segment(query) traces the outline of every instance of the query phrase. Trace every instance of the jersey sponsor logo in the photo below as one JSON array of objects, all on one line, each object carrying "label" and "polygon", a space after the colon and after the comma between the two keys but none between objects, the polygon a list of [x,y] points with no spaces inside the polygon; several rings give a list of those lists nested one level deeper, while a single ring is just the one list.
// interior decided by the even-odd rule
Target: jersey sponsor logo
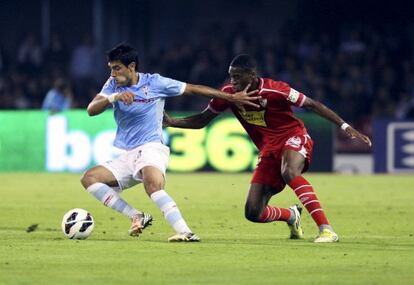
[{"label": "jersey sponsor logo", "polygon": [[140,98],[135,97],[133,101],[135,102],[142,103],[149,103],[157,100],[157,98],[142,99]]},{"label": "jersey sponsor logo", "polygon": [[299,98],[299,94],[301,94],[296,90],[292,88],[291,88],[289,93],[288,100],[292,102],[292,103],[296,103]]},{"label": "jersey sponsor logo", "polygon": [[301,138],[297,136],[295,136],[290,138],[286,141],[285,145],[289,145],[294,147],[297,148],[301,146]]},{"label": "jersey sponsor logo", "polygon": [[247,122],[251,124],[260,126],[264,126],[266,127],[267,125],[265,121],[265,110],[261,111],[253,111],[241,112],[239,113],[242,118]]}]

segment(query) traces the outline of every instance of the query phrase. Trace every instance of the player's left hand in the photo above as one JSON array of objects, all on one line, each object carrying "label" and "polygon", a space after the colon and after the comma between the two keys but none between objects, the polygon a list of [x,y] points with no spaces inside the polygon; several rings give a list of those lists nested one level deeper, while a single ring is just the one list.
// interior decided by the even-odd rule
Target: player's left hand
[{"label": "player's left hand", "polygon": [[367,144],[371,147],[372,145],[372,143],[368,136],[366,136],[362,134],[353,128],[354,127],[348,126],[345,130],[345,131],[349,137],[350,137],[353,139],[357,138]]},{"label": "player's left hand", "polygon": [[251,96],[258,93],[260,91],[256,90],[255,90],[248,92],[246,91],[250,88],[250,84],[248,84],[243,91],[242,91],[232,94],[230,99],[228,100],[232,103],[239,109],[243,112],[245,112],[243,105],[254,106],[252,107],[260,108],[260,105],[256,104],[257,103],[251,102],[261,98],[261,96]]}]

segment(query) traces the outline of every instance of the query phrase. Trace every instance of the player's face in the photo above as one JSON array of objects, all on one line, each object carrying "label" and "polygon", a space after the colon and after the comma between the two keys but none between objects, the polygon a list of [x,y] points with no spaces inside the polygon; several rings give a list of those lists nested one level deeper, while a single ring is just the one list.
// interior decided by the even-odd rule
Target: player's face
[{"label": "player's face", "polygon": [[243,69],[237,68],[230,66],[229,70],[230,82],[234,90],[237,92],[244,90],[247,85],[253,83],[256,77],[256,76],[255,72],[251,71],[247,71]]},{"label": "player's face", "polygon": [[115,80],[117,85],[120,86],[127,86],[131,85],[133,74],[135,74],[135,63],[132,63],[127,66],[126,66],[122,63],[119,61],[112,61],[114,62],[109,62],[108,65],[111,71],[111,75]]}]

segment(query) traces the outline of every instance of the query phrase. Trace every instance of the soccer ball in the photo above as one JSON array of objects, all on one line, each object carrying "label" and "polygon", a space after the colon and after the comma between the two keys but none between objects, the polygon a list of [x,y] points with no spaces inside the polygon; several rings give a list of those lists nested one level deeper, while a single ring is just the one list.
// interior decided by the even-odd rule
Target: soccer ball
[{"label": "soccer ball", "polygon": [[93,230],[94,226],[94,222],[93,218],[88,211],[79,208],[75,208],[68,211],[64,216],[61,224],[64,235],[70,239],[87,239]]}]

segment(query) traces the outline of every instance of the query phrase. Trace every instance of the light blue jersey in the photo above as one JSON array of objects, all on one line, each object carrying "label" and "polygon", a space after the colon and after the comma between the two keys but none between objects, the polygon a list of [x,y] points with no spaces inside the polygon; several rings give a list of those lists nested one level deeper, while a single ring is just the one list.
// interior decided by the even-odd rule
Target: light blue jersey
[{"label": "light blue jersey", "polygon": [[183,94],[186,87],[186,83],[164,77],[158,74],[139,73],[139,82],[135,85],[118,87],[114,78],[110,77],[103,87],[99,95],[106,97],[115,92],[123,92],[128,91],[135,94],[134,100],[131,105],[127,105],[119,101],[113,102],[115,120],[117,124],[117,131],[114,146],[122,149],[129,150],[150,142],[159,142],[163,143],[162,129],[162,125],[165,97],[177,96]]}]

